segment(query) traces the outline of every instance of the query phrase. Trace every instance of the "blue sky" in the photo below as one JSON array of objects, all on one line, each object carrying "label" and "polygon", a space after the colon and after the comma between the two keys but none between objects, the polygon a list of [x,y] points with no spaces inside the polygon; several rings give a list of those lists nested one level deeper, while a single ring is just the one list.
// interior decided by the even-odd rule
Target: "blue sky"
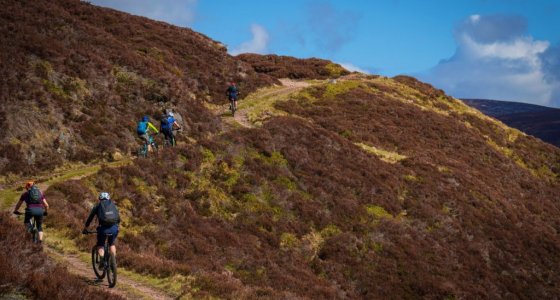
[{"label": "blue sky", "polygon": [[231,54],[246,52],[269,53],[299,57],[318,57],[332,60],[354,70],[389,76],[408,74],[430,83],[456,97],[492,99],[518,101],[560,107],[560,0],[282,0],[242,0],[236,1],[214,0],[91,0],[92,4],[105,6],[191,28],[225,44]]}]

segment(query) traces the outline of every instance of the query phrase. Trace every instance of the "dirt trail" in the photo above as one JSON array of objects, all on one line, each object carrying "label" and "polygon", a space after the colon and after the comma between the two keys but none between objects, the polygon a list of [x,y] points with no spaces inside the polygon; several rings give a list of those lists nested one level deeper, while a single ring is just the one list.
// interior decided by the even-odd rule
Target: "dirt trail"
[{"label": "dirt trail", "polygon": [[106,277],[99,282],[93,272],[91,265],[83,262],[77,255],[69,254],[61,254],[52,248],[46,247],[45,251],[49,256],[53,258],[68,269],[69,272],[82,278],[89,284],[102,288],[106,291],[130,299],[174,299],[174,298],[161,291],[154,289],[118,273],[117,284],[114,288],[109,288]]},{"label": "dirt trail", "polygon": [[[281,88],[268,91],[258,95],[260,99],[276,97],[289,94],[294,93],[302,89],[311,85],[310,83],[303,81],[297,81],[289,79],[280,79],[282,86]],[[240,108],[236,113],[234,119],[237,123],[246,128],[253,128],[256,126],[249,120],[248,116],[249,110]],[[230,109],[226,106],[226,110]]]},{"label": "dirt trail", "polygon": [[[69,272],[83,278],[88,284],[98,286],[114,294],[122,296],[129,299],[175,299],[164,292],[134,280],[122,274],[118,274],[117,285],[113,288],[109,288],[106,280],[98,282],[92,269],[90,264],[83,262],[76,254],[60,254],[53,246],[48,244],[48,229],[45,238],[44,249],[45,253],[59,263],[67,268]],[[70,171],[79,174],[74,176],[63,176],[66,174],[56,174],[62,177],[46,180],[37,184],[42,191],[47,190],[51,185],[60,181],[73,180],[77,180],[96,173],[99,169],[97,165],[92,166],[85,166],[81,169],[75,169]],[[7,210],[14,209],[11,206],[6,208]]]},{"label": "dirt trail", "polygon": [[[49,245],[47,231],[44,251],[53,259],[67,268],[69,272],[83,278],[88,284],[97,286],[106,290],[113,294],[122,296],[129,299],[174,299],[174,297],[162,291],[132,279],[122,274],[118,274],[117,287],[109,289],[106,278],[102,281],[97,281],[90,264],[81,260],[77,254],[60,253],[53,245]],[[97,165],[94,166],[90,165],[82,168],[74,169],[67,172],[48,176],[39,181],[38,185],[42,191],[47,190],[51,185],[61,181],[72,180],[76,180],[96,173],[99,169]],[[258,95],[259,99],[274,98],[296,92],[301,89],[310,85],[306,82],[287,79],[281,79],[282,87]],[[251,128],[256,127],[248,118],[249,109],[239,109],[232,120],[244,127]],[[11,210],[14,207],[4,207]]]}]

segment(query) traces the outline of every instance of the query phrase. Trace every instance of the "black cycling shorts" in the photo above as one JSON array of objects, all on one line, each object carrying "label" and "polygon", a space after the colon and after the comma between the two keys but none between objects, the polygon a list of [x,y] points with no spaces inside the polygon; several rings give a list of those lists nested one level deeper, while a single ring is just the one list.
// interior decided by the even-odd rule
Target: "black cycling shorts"
[{"label": "black cycling shorts", "polygon": [[40,207],[34,207],[32,208],[26,208],[25,212],[24,223],[25,224],[29,224],[32,217],[33,218],[34,218],[38,232],[43,232],[42,227],[43,219],[44,209]]}]

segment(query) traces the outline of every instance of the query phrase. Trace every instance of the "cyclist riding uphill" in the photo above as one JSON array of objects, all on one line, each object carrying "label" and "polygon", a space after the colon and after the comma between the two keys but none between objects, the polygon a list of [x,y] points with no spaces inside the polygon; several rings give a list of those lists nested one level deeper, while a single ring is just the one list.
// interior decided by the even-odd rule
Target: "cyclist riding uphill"
[{"label": "cyclist riding uphill", "polygon": [[173,131],[174,125],[177,129],[181,129],[181,127],[177,122],[177,121],[174,117],[174,116],[173,112],[168,112],[167,114],[162,117],[160,124],[160,130],[164,135],[165,139],[170,142],[171,145],[175,147],[176,143],[173,133]]},{"label": "cyclist riding uphill", "polygon": [[[87,229],[93,220],[93,218],[97,216],[98,221],[97,234],[97,239],[98,253],[103,263],[104,251],[104,247],[105,239],[107,238],[111,254],[116,258],[116,246],[114,245],[119,231],[119,226],[120,221],[119,212],[113,201],[111,201],[109,193],[105,192],[101,192],[98,197],[99,203],[96,204],[91,211],[86,221],[84,229],[81,232],[85,234],[88,233]],[[106,235],[110,234],[110,236]]]},{"label": "cyclist riding uphill", "polygon": [[39,189],[34,183],[33,181],[28,181],[25,186],[26,191],[21,195],[19,200],[15,207],[13,214],[20,214],[18,210],[24,201],[26,204],[24,223],[28,229],[28,231],[32,231],[31,222],[31,218],[34,218],[37,227],[39,239],[39,242],[42,242],[43,238],[43,228],[42,230],[43,216],[47,214],[47,210],[49,206],[44,196]]},{"label": "cyclist riding uphill", "polygon": [[236,102],[237,102],[239,91],[235,83],[236,82],[231,82],[226,91],[226,95],[234,109],[237,110]]},{"label": "cyclist riding uphill", "polygon": [[159,134],[159,132],[157,128],[150,122],[149,123],[149,118],[148,116],[144,116],[140,122],[138,122],[137,127],[137,133],[139,138],[143,140],[146,145],[147,143],[148,149],[148,151],[152,151],[152,149],[150,141],[150,136],[149,132],[150,130],[157,134]]}]

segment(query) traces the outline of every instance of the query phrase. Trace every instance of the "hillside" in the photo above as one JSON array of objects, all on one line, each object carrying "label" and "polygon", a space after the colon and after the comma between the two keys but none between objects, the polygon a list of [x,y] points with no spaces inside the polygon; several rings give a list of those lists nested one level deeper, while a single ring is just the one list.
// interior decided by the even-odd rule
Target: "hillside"
[{"label": "hillside", "polygon": [[273,55],[241,54],[235,57],[251,65],[256,72],[269,75],[278,78],[305,79],[319,79],[336,78],[350,73],[339,65],[327,60],[314,58],[304,59],[298,59],[293,57]]},{"label": "hillside", "polygon": [[554,145],[560,148],[560,109],[522,103],[503,101],[476,99],[462,99],[465,103],[475,108],[488,115],[496,118],[508,125],[512,127],[539,138],[544,141]]},{"label": "hillside", "polygon": [[0,135],[0,173],[31,174],[39,170],[52,169],[68,162],[86,162],[112,156],[116,151],[122,154],[133,153],[136,146],[135,134],[132,129],[141,115],[149,115],[158,121],[163,108],[174,109],[181,115],[190,135],[196,138],[212,134],[219,130],[219,120],[204,107],[203,102],[222,103],[226,100],[224,94],[228,81],[236,80],[244,92],[250,92],[261,86],[278,82],[271,77],[255,73],[250,66],[229,56],[221,44],[193,31],[99,7],[75,0],[39,1],[10,1],[2,1],[0,36],[0,75],[3,79],[0,84],[0,120],[3,129]]},{"label": "hillside", "polygon": [[[164,149],[160,157],[131,159],[127,164],[103,165],[91,172],[51,182],[45,193],[52,208],[46,221],[48,246],[85,253],[90,250],[91,240],[78,232],[99,191],[109,191],[119,207],[122,217],[118,254],[119,268],[162,287],[176,298],[281,299],[550,299],[560,294],[560,275],[556,270],[560,262],[560,150],[486,116],[431,86],[407,76],[323,75],[324,61],[296,81],[278,80],[295,70],[314,61],[270,56],[230,57],[216,43],[191,31],[75,1],[33,1],[24,7],[14,0],[7,3],[16,14],[1,13],[3,18],[32,33],[44,15],[59,20],[73,20],[52,43],[27,44],[16,35],[2,35],[2,39],[15,45],[9,55],[2,48],[2,74],[12,74],[11,81],[2,84],[11,97],[3,96],[3,116],[12,121],[27,111],[8,98],[18,96],[31,106],[43,105],[34,93],[46,96],[48,110],[39,112],[56,120],[57,129],[74,133],[67,146],[99,154],[119,150],[126,154],[135,143],[132,131],[134,120],[152,108],[154,117],[167,104],[182,114],[189,127],[175,149]],[[44,90],[51,85],[38,85],[39,90],[22,88],[17,76],[41,82],[29,58],[56,51],[56,43],[64,43],[83,35],[87,41],[103,38],[113,40],[112,47],[92,44],[81,55],[99,56],[106,68],[83,68],[79,70],[105,70],[83,79],[93,96],[74,101]],[[32,169],[18,169],[8,162],[9,154],[21,159],[20,164],[46,170],[56,165],[27,164],[29,149],[34,149],[36,161],[58,155],[48,143],[23,146],[21,142],[6,143],[4,167],[15,174],[4,178],[3,200],[2,207],[10,208],[17,193],[9,183],[24,179],[17,171],[39,174]],[[151,100],[142,85],[130,84],[123,90],[111,69],[126,62],[127,71],[168,85],[169,101]],[[246,92],[233,119],[220,104],[221,81],[211,84],[203,81],[215,75],[225,80],[236,75],[238,65],[247,77],[235,78]],[[62,49],[48,61],[60,75],[77,55]],[[204,66],[189,65],[189,75],[176,79],[166,65],[186,66],[190,60],[204,61]],[[162,62],[137,53],[138,47],[157,47],[164,55]],[[201,46],[200,59],[166,59]],[[270,72],[257,67],[270,59],[282,72]],[[77,119],[64,116],[67,106],[83,113]],[[118,140],[113,148],[103,148],[110,137]],[[57,164],[82,158],[69,155]],[[13,133],[4,131],[6,142],[14,139]],[[11,55],[20,59],[14,62],[3,62]],[[86,128],[95,123],[94,134]],[[224,67],[232,73],[216,72]],[[145,37],[135,43],[134,36]]]}]

